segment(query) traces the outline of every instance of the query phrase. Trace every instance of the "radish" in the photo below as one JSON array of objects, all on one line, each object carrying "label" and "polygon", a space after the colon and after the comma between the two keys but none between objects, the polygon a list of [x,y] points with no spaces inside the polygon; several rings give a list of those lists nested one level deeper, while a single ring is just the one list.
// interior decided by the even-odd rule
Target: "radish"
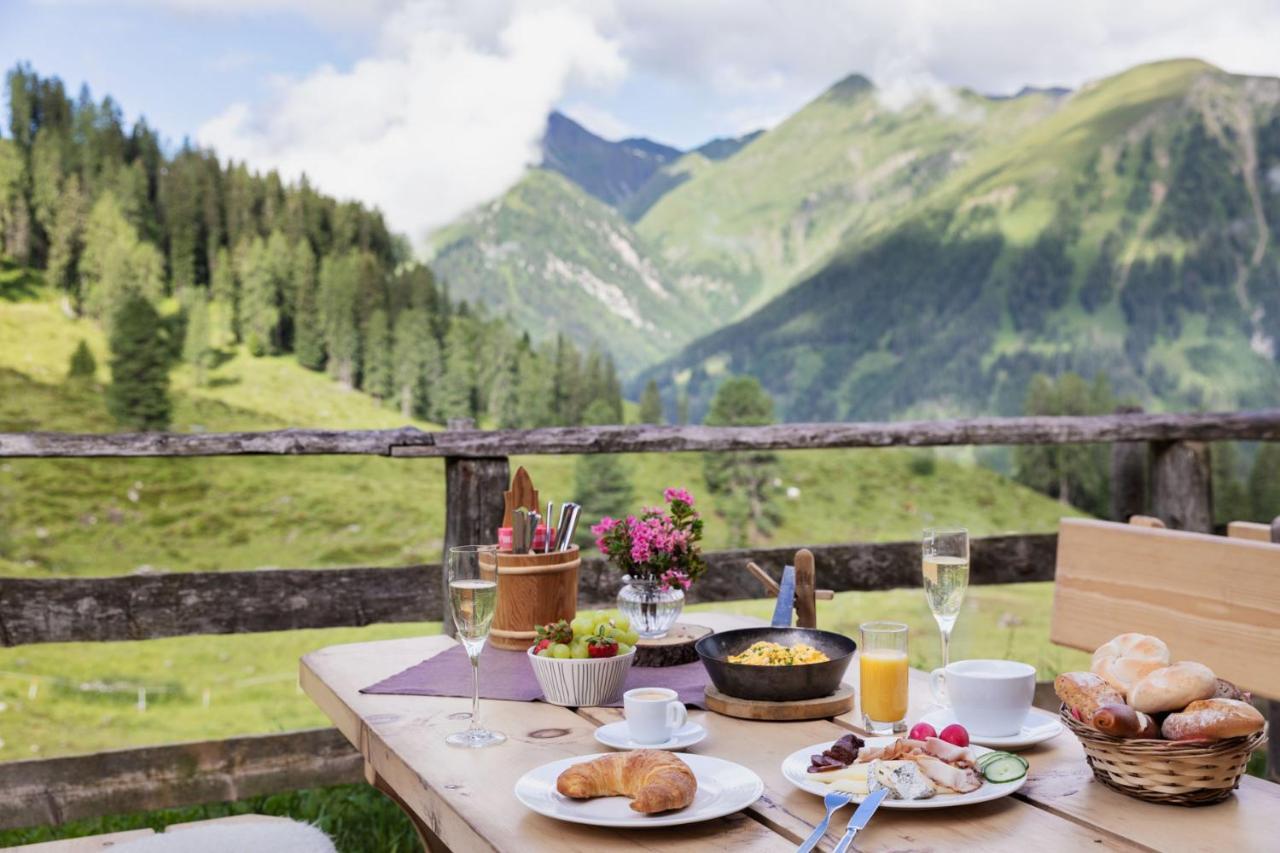
[{"label": "radish", "polygon": [[945,727],[938,736],[942,740],[962,748],[967,747],[970,741],[968,732],[961,724],[952,724]]}]

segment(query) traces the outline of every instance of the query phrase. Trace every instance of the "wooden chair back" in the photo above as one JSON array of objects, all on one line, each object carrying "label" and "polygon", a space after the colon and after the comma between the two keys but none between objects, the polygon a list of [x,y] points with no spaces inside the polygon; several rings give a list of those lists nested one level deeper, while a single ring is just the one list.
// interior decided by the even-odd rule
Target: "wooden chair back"
[{"label": "wooden chair back", "polygon": [[1204,663],[1222,677],[1263,696],[1280,697],[1280,544],[1093,520],[1064,518],[1060,521],[1053,610],[1050,637],[1054,643],[1090,652],[1117,634],[1132,631],[1156,635],[1168,643],[1174,660],[1194,660]]}]

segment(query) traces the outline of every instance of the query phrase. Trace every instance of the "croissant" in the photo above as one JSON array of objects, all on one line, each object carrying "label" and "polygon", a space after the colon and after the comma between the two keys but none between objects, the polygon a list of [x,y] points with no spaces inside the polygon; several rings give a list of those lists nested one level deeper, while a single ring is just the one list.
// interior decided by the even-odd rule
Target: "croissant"
[{"label": "croissant", "polygon": [[697,786],[696,778],[687,765],[669,752],[657,750],[638,750],[630,752],[609,754],[593,760],[574,765],[563,771],[557,779],[557,791],[567,797],[578,799],[620,795],[632,798],[630,806],[635,811],[648,814],[684,808],[693,801]]}]

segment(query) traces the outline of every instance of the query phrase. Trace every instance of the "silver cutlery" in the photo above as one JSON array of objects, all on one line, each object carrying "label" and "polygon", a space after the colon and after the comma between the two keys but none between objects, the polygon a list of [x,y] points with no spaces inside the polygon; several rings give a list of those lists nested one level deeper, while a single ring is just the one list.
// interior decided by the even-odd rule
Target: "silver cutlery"
[{"label": "silver cutlery", "polygon": [[857,832],[867,824],[889,792],[885,789],[880,789],[867,796],[859,806],[851,818],[845,834],[833,849],[833,853],[845,853],[850,847]]},{"label": "silver cutlery", "polygon": [[833,791],[826,794],[824,798],[824,803],[826,810],[826,815],[807,839],[798,848],[797,853],[810,853],[817,845],[824,835],[835,812],[851,802],[851,796],[846,793]]},{"label": "silver cutlery", "polygon": [[544,533],[544,554],[551,553],[553,547],[551,526],[554,503],[548,500],[547,504],[544,524],[546,525]]}]

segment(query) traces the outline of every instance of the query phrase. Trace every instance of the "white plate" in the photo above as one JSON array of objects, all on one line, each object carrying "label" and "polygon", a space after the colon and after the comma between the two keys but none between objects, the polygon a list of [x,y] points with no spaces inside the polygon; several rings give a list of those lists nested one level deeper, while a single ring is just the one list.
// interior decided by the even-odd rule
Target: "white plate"
[{"label": "white plate", "polygon": [[[970,733],[970,742],[1006,751],[1015,751],[1025,749],[1053,738],[1065,729],[1058,715],[1033,707],[1029,712],[1021,730],[1017,735],[1002,737],[981,736]],[[945,726],[958,722],[951,709],[946,708],[932,711],[922,716],[919,721],[930,724],[940,733]]]},{"label": "white plate", "polygon": [[713,757],[690,754],[679,756],[694,772],[698,785],[693,802],[684,809],[652,815],[644,815],[632,810],[627,797],[606,797],[575,801],[556,792],[556,781],[561,772],[573,765],[616,753],[602,753],[568,758],[548,763],[528,772],[517,781],[514,791],[517,798],[530,809],[546,816],[570,822],[609,827],[644,828],[678,825],[713,819],[737,812],[755,802],[764,792],[763,782],[754,772],[738,764]]},{"label": "white plate", "polygon": [[594,733],[597,741],[607,746],[622,750],[652,749],[673,750],[681,750],[705,740],[707,733],[705,728],[694,722],[686,722],[684,726],[674,732],[671,738],[664,742],[656,744],[642,744],[631,739],[628,726],[625,720],[598,727]]},{"label": "white plate", "polygon": [[[881,808],[904,809],[932,809],[974,804],[996,799],[1009,795],[1021,787],[1027,779],[1026,775],[1016,780],[1004,783],[994,783],[984,779],[982,787],[967,794],[936,794],[933,798],[918,800],[898,800],[887,798],[882,801]],[[824,796],[830,790],[827,784],[816,780],[806,772],[812,755],[821,753],[835,742],[829,741],[816,744],[794,752],[783,761],[781,769],[786,779],[801,789],[818,796]],[[888,746],[898,739],[893,737],[865,738],[866,746]],[[993,751],[980,746],[970,746],[975,757]],[[853,795],[852,802],[860,803],[864,796]]]}]

